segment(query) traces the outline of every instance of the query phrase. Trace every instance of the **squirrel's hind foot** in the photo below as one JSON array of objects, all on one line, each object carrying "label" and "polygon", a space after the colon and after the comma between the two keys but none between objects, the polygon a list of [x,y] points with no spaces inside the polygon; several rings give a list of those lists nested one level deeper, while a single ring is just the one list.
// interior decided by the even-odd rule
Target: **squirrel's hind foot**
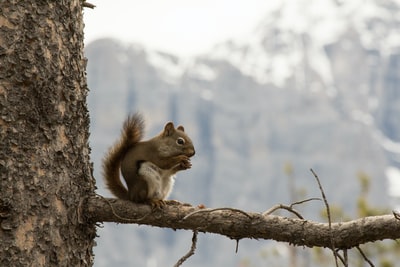
[{"label": "squirrel's hind foot", "polygon": [[150,201],[149,199],[149,204],[150,204],[153,211],[157,210],[161,210],[162,209],[167,205],[177,206],[181,205],[186,206],[192,206],[191,204],[187,203],[183,203],[176,200],[169,200],[155,199],[151,199]]},{"label": "squirrel's hind foot", "polygon": [[166,204],[166,201],[161,199],[151,199],[149,200],[149,204],[150,204],[153,211],[155,210],[159,210],[164,208]]}]

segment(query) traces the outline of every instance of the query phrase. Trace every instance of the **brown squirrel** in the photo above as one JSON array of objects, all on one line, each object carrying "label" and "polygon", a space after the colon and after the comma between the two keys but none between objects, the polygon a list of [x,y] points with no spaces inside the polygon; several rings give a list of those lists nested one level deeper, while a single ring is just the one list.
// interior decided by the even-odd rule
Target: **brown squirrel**
[{"label": "brown squirrel", "polygon": [[[173,186],[175,173],[181,170],[185,170],[191,168],[190,158],[196,153],[191,139],[185,134],[183,126],[179,126],[175,128],[173,122],[168,122],[160,134],[146,141],[141,141],[144,134],[144,121],[141,115],[137,113],[128,117],[124,123],[120,139],[115,145],[111,147],[108,153],[103,160],[103,173],[107,187],[116,197],[139,203],[148,203],[157,208],[165,206],[165,200],[171,192]],[[122,184],[120,177],[120,169],[128,189]]]}]

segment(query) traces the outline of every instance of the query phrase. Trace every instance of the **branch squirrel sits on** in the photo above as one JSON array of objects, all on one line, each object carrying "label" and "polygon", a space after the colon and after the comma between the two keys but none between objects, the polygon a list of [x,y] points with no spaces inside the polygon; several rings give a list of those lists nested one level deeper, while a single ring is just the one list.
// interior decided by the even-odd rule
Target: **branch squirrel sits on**
[{"label": "branch squirrel sits on", "polygon": [[[148,203],[154,208],[162,208],[165,204],[165,200],[169,195],[172,189],[174,182],[174,176],[178,171],[188,169],[192,166],[190,159],[195,153],[195,149],[191,140],[184,131],[183,125],[175,128],[173,122],[168,122],[160,134],[146,141],[141,141],[144,134],[144,120],[140,114],[136,113],[127,117],[123,125],[120,140],[110,148],[103,161],[103,173],[106,185],[111,192],[117,197],[121,199],[130,200],[137,203]],[[126,183],[127,189],[122,183],[120,177],[120,170]]]}]

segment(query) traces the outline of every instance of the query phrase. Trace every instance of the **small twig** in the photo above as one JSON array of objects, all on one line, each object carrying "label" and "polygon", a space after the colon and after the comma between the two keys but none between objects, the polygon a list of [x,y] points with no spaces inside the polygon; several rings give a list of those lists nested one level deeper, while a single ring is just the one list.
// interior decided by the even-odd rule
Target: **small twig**
[{"label": "small twig", "polygon": [[295,210],[290,206],[287,206],[282,204],[278,204],[272,207],[268,210],[262,213],[263,216],[269,215],[275,211],[279,209],[283,209],[287,210],[292,213],[296,215],[298,218],[303,219],[304,219],[300,214],[300,213]]},{"label": "small twig", "polygon": [[331,248],[335,258],[335,262],[337,267],[339,266],[338,263],[338,254],[336,251],[333,237],[332,230],[332,224],[330,211],[329,204],[326,197],[323,189],[317,174],[316,174],[312,168],[310,170],[314,176],[319,186],[320,191],[326,207],[328,219],[328,223],[330,235],[331,244]]},{"label": "small twig", "polygon": [[393,210],[392,212],[394,216],[397,220],[400,220],[400,212],[398,211]]},{"label": "small twig", "polygon": [[238,251],[239,243],[240,239],[236,239],[236,247],[235,252],[237,255]]},{"label": "small twig", "polygon": [[117,214],[113,206],[109,200],[102,196],[98,194],[95,194],[99,197],[106,201],[108,205],[109,205],[114,216],[121,220],[124,220],[128,222],[139,222],[143,220],[149,215],[152,213],[147,213],[147,214],[140,218],[134,219],[135,218],[131,218],[123,217]]},{"label": "small twig", "polygon": [[346,249],[344,250],[343,251],[344,256],[342,257],[339,253],[340,250],[338,250],[337,249],[336,254],[342,263],[345,267],[348,267],[347,258],[347,251]]},{"label": "small twig", "polygon": [[302,204],[309,201],[316,200],[322,200],[319,198],[310,198],[308,199],[307,199],[296,202],[293,203],[289,206],[282,204],[278,204],[272,207],[266,211],[261,214],[264,216],[269,215],[273,213],[276,210],[281,209],[285,209],[295,214],[298,218],[303,219],[304,219],[299,212],[293,209],[293,206],[296,205]]},{"label": "small twig", "polygon": [[356,246],[357,249],[362,256],[365,261],[372,267],[375,267],[373,263],[369,260],[365,254],[361,249],[359,246]]},{"label": "small twig", "polygon": [[93,9],[96,7],[94,4],[89,3],[85,1],[84,1],[82,5],[84,6],[82,7],[85,7]]},{"label": "small twig", "polygon": [[348,253],[347,249],[343,249],[344,259],[344,266],[347,267],[348,267]]},{"label": "small twig", "polygon": [[319,198],[309,198],[304,200],[303,200],[292,203],[290,206],[291,207],[295,205],[303,204],[303,203],[314,200],[318,200],[321,201],[321,199]]},{"label": "small twig", "polygon": [[190,213],[181,219],[184,220],[185,220],[195,214],[200,213],[208,212],[209,213],[216,211],[225,210],[229,210],[231,211],[240,213],[251,219],[252,219],[252,216],[245,212],[241,210],[232,208],[217,208],[213,209],[201,209],[194,211]]},{"label": "small twig", "polygon": [[194,255],[196,247],[197,242],[197,238],[198,232],[199,231],[195,230],[193,232],[192,240],[192,244],[190,249],[187,254],[186,254],[181,258],[178,261],[174,266],[175,267],[181,266],[183,262],[187,260],[187,259],[193,255]]}]

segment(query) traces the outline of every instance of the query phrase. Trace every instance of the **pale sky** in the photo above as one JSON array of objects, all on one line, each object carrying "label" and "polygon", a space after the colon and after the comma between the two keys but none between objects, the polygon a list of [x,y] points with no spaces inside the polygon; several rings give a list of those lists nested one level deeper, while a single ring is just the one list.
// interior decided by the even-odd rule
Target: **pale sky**
[{"label": "pale sky", "polygon": [[257,0],[88,0],[88,2],[96,5],[96,9],[85,8],[84,13],[86,43],[101,37],[113,37],[128,42],[135,42],[150,48],[185,56],[191,56],[209,51],[215,44],[235,36],[250,32],[272,7],[279,1]]}]

